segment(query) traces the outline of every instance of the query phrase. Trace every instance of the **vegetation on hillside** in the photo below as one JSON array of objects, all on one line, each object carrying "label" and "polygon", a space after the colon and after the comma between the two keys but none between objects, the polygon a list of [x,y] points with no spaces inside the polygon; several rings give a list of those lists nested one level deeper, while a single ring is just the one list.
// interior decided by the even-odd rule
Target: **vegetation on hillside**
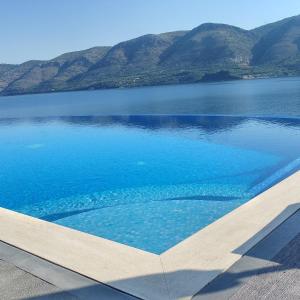
[{"label": "vegetation on hillside", "polygon": [[96,47],[86,50],[67,53],[48,61],[29,61],[19,65],[0,64],[0,94],[5,95],[44,92],[141,86],[168,84],[189,83],[238,79],[245,79],[300,75],[300,15],[286,19],[251,30],[244,30],[240,28],[223,24],[203,24],[190,31],[182,31],[166,33],[156,35],[150,34],[120,43],[112,47]]}]

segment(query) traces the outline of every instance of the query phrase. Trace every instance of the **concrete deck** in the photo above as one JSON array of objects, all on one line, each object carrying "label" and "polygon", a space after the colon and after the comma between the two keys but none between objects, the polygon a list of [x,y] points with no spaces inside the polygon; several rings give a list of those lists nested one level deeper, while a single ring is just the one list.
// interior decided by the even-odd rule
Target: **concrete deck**
[{"label": "concrete deck", "polygon": [[0,260],[0,294],[2,300],[23,299],[29,299],[40,298],[45,300],[49,299],[54,300],[66,299],[67,300],[77,299],[77,298],[68,293],[63,291],[57,287],[17,267],[10,263]]},{"label": "concrete deck", "polygon": [[[300,299],[300,211],[297,212],[277,228],[273,232],[260,242],[227,271],[210,283],[195,296],[193,300],[222,300],[229,299],[234,300],[245,299],[249,300],[264,299]],[[133,300],[138,298],[124,294],[78,274],[65,269],[4,243],[0,243],[0,290],[1,300],[23,299],[38,300],[63,300],[82,299],[89,300],[100,299]]]},{"label": "concrete deck", "polygon": [[251,300],[258,299],[289,299],[300,300],[300,234],[295,239],[274,257],[271,262],[266,262],[262,270],[258,270],[255,275],[250,277],[248,281],[242,284],[240,288],[229,298],[233,300],[242,299],[247,299]]},{"label": "concrete deck", "polygon": [[237,300],[241,299],[245,300],[268,299],[276,300],[286,299],[295,300],[300,299],[300,211],[298,211],[265,239],[252,249],[228,270],[210,283],[195,296],[194,295],[193,300],[228,300]]},{"label": "concrete deck", "polygon": [[98,282],[59,266],[22,250],[14,247],[0,241],[0,300],[22,299],[41,300],[68,300],[72,299],[95,300],[103,299],[122,300],[136,300],[136,298]]}]

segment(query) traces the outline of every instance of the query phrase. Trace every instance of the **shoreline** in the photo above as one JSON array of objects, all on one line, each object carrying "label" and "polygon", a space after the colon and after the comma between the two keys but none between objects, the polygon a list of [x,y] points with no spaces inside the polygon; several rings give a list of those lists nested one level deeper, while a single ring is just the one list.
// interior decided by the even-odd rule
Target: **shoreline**
[{"label": "shoreline", "polygon": [[201,84],[207,85],[208,84],[218,84],[242,81],[268,80],[271,79],[283,79],[296,78],[300,77],[299,75],[291,75],[289,76],[269,76],[263,77],[243,78],[231,79],[227,80],[205,81],[199,81],[179,83],[166,83],[150,85],[145,85],[123,86],[117,87],[87,88],[79,89],[65,90],[45,91],[20,93],[4,94],[0,91],[0,100],[7,97],[23,96],[32,95],[54,94],[65,93],[80,92],[110,90],[128,90],[144,88],[157,87],[164,87],[176,86],[180,85],[183,86]]}]

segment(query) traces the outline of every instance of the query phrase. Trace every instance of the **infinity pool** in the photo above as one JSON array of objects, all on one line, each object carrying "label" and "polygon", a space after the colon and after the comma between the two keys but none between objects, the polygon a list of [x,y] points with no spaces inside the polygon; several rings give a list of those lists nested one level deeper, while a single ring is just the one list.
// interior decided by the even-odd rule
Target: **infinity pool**
[{"label": "infinity pool", "polygon": [[29,215],[157,254],[162,253],[199,230],[223,216],[300,168],[300,118],[258,118],[215,116],[113,116],[111,117],[86,117],[15,119],[0,120],[0,206]]}]

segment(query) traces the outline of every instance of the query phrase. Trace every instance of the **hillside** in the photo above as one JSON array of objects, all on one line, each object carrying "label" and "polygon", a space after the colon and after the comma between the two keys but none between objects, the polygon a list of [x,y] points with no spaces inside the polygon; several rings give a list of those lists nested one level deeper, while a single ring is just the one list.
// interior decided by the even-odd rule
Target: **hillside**
[{"label": "hillside", "polygon": [[59,87],[63,83],[77,75],[85,72],[93,65],[104,56],[109,49],[109,47],[96,47],[87,50],[68,53],[59,56],[49,61],[30,61],[14,67],[10,68],[6,71],[0,73],[0,88],[7,94],[14,94],[25,93],[38,87],[47,86],[46,91],[50,91]]},{"label": "hillside", "polygon": [[188,67],[205,67],[213,65],[235,64],[248,65],[251,58],[251,50],[255,41],[255,35],[245,30],[232,26],[220,24],[204,24],[192,30],[174,43],[163,55],[160,63],[165,66]]},{"label": "hillside", "polygon": [[149,72],[156,69],[160,61],[160,56],[179,38],[185,35],[186,32],[182,31],[183,32],[173,32],[156,35],[152,34],[147,35],[118,44],[110,49],[103,59],[100,60],[84,74],[75,78],[68,83],[70,88],[78,83],[80,87],[84,88],[88,86],[95,85],[104,81],[108,78],[114,77],[121,78],[125,75],[130,76],[137,76],[142,72]]},{"label": "hillside", "polygon": [[[265,27],[263,31],[264,33],[260,39],[255,45],[252,51],[253,52],[252,65],[275,64],[283,64],[289,60],[294,59],[298,59],[300,54],[300,16],[292,18],[273,24],[272,28]],[[259,32],[259,28],[258,30],[253,32]]]},{"label": "hillside", "polygon": [[0,64],[0,95],[8,95],[28,93],[44,92],[136,86],[223,80],[256,78],[278,76],[287,76],[300,75],[300,16],[295,16],[251,30],[247,30],[224,24],[215,24],[211,23],[203,24],[189,31],[181,31],[158,34],[150,34],[120,43],[112,47],[98,47],[64,54],[48,61],[29,61],[19,65]]}]

